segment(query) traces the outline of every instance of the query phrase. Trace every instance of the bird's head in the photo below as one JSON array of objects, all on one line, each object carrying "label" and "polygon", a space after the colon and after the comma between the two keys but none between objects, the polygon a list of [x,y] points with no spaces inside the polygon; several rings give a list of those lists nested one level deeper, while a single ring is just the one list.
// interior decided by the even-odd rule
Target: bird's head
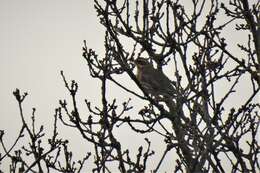
[{"label": "bird's head", "polygon": [[148,60],[148,59],[140,57],[138,58],[134,61],[134,62],[138,69],[151,68],[153,68],[153,66]]}]

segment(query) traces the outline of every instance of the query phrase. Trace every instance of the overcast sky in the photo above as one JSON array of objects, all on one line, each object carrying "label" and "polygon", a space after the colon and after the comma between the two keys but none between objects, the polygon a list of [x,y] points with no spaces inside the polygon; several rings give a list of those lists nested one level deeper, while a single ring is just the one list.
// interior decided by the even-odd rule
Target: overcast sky
[{"label": "overcast sky", "polygon": [[[89,46],[101,51],[103,48],[102,27],[98,24],[92,2],[84,0],[49,0],[41,1],[29,0],[17,1],[0,0],[0,19],[1,23],[0,32],[0,56],[1,60],[0,67],[0,73],[1,87],[0,91],[1,105],[1,124],[6,125],[13,117],[17,111],[12,91],[16,88],[29,92],[29,96],[27,102],[29,107],[34,106],[42,110],[53,110],[58,99],[63,97],[65,89],[61,79],[59,71],[63,69],[69,80],[70,78],[79,81],[89,82],[88,69],[82,57],[82,50],[83,40],[86,39]],[[94,89],[94,85],[88,85],[89,89]],[[90,96],[94,92],[89,92]]]},{"label": "overcast sky", "polygon": [[[7,147],[11,146],[18,134],[21,127],[21,123],[17,103],[12,93],[17,88],[29,94],[23,105],[26,118],[29,123],[32,110],[32,106],[36,108],[36,115],[37,125],[43,124],[50,133],[52,126],[54,110],[58,105],[59,99],[69,98],[69,95],[60,76],[60,70],[63,70],[68,80],[76,80],[79,84],[79,91],[78,98],[81,111],[88,115],[84,106],[84,99],[86,98],[95,104],[100,103],[99,98],[99,82],[90,78],[87,66],[82,56],[82,52],[83,40],[86,40],[88,47],[94,49],[101,55],[104,49],[104,28],[98,22],[92,1],[86,0],[46,0],[42,1],[28,0],[0,0],[0,19],[1,23],[0,32],[0,101],[0,129],[5,131],[4,139],[8,146]],[[75,154],[75,159],[82,159],[84,153],[91,150],[90,146],[84,143],[79,146],[79,138],[74,138],[78,133],[68,128],[64,128],[60,126],[60,134],[71,139],[70,146],[73,150]],[[119,133],[118,136],[125,139],[125,148],[132,147],[137,152],[140,145],[144,143],[144,136],[126,133]],[[117,97],[121,101],[125,101],[130,97],[123,91],[117,90],[111,97]],[[5,162],[1,166],[1,170],[7,172],[9,167]],[[161,140],[159,145],[155,141],[154,146],[158,149],[164,149]],[[21,141],[19,145],[24,145]],[[132,143],[133,139],[137,142]],[[131,144],[128,140],[131,139]],[[165,166],[171,166],[170,164]]]},{"label": "overcast sky", "polygon": [[[89,46],[101,52],[103,48],[103,36],[102,26],[98,24],[92,1],[84,0],[46,0],[42,1],[28,0],[0,0],[0,9],[0,71],[0,129],[5,129],[5,139],[10,146],[21,128],[21,122],[19,117],[17,104],[12,93],[15,88],[18,88],[29,93],[28,97],[24,103],[26,117],[29,119],[32,107],[36,107],[37,111],[37,115],[38,125],[43,124],[47,127],[52,125],[54,110],[58,105],[58,100],[68,96],[60,76],[60,70],[64,70],[68,79],[74,79],[79,82],[83,103],[83,97],[87,97],[93,100],[96,96],[97,87],[94,83],[90,83],[90,79],[85,61],[82,57],[82,50],[83,40],[86,40]],[[7,173],[8,165],[1,165],[3,171]],[[70,134],[70,130],[62,130]]]},{"label": "overcast sky", "polygon": [[[83,99],[88,98],[95,103],[98,94],[97,90],[99,86],[97,82],[89,77],[87,66],[82,56],[82,50],[83,40],[86,40],[88,46],[95,49],[98,53],[102,53],[103,49],[103,27],[98,22],[92,1],[88,0],[46,0],[42,1],[30,0],[0,0],[0,85],[0,129],[4,129],[6,134],[5,139],[11,143],[15,138],[21,125],[17,104],[12,92],[17,88],[30,93],[24,104],[25,114],[29,120],[32,107],[36,107],[38,124],[51,125],[54,110],[58,105],[58,99],[68,98],[68,94],[60,77],[60,70],[64,70],[67,79],[74,79],[79,82],[80,88],[80,94],[79,98],[83,104]],[[69,130],[63,129],[64,133],[74,133]],[[129,96],[122,96],[122,100],[126,100]],[[6,166],[3,171],[7,170],[7,166],[2,164],[2,167]],[[117,95],[122,95],[119,90]],[[136,138],[133,135],[131,139]]]}]

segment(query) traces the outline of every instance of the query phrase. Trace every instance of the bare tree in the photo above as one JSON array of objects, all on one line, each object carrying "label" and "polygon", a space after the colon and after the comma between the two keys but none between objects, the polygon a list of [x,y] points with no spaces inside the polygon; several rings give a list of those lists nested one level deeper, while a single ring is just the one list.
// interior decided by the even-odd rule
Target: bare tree
[{"label": "bare tree", "polygon": [[[95,1],[95,8],[101,24],[105,26],[105,52],[103,56],[97,55],[93,49],[89,49],[84,41],[83,56],[87,63],[91,77],[101,81],[101,106],[93,106],[89,100],[85,100],[90,116],[86,118],[79,110],[76,96],[78,89],[78,84],[73,80],[70,84],[61,71],[65,86],[71,95],[72,103],[72,110],[68,105],[66,100],[60,102],[60,107],[55,110],[54,128],[53,135],[48,141],[50,148],[42,147],[41,142],[44,135],[43,126],[37,131],[34,126],[35,118],[33,108],[32,123],[30,127],[24,119],[22,103],[27,94],[22,95],[18,89],[14,93],[19,106],[22,123],[22,127],[17,141],[26,133],[30,140],[28,148],[24,147],[14,151],[16,141],[11,149],[6,149],[4,142],[4,131],[0,132],[0,140],[5,152],[0,155],[1,160],[11,158],[10,172],[14,172],[18,169],[22,172],[41,172],[55,170],[61,172],[80,172],[86,160],[93,155],[95,165],[91,172],[111,172],[113,163],[117,164],[118,172],[158,172],[167,155],[174,150],[173,164],[171,172],[226,172],[226,164],[230,165],[231,172],[258,172],[260,168],[259,157],[259,105],[256,98],[260,88],[260,3],[243,0],[231,0],[227,3],[223,3],[219,0],[191,0],[188,7],[180,0],[136,0],[134,4],[128,0],[121,1],[111,0]],[[124,123],[128,126],[137,134],[157,133],[165,143],[165,150],[158,163],[148,166],[148,162],[156,152],[156,148],[151,148],[151,140],[146,137],[145,144],[138,149],[138,154],[134,158],[129,151],[114,134],[115,129],[123,128]],[[93,153],[87,153],[85,158],[77,163],[72,161],[72,152],[68,151],[67,140],[59,139],[56,124],[59,119],[65,126],[76,129],[80,132],[82,139],[92,143],[94,148]],[[129,116],[128,112],[133,110],[132,104],[133,98],[119,104],[115,98],[111,103],[107,100],[109,86],[107,82],[112,82],[134,98],[142,99],[146,105],[136,112],[136,116]],[[228,31],[231,36],[237,32],[244,35],[248,38],[246,43],[236,43],[241,52],[234,52],[229,46],[235,42],[229,42],[224,35]],[[239,105],[230,103],[236,96],[242,94],[237,88],[241,85],[247,80],[248,93]],[[125,74],[129,76],[133,85],[138,86],[142,93],[131,90],[120,82],[117,77]],[[27,162],[25,153],[34,157],[33,161]],[[224,90],[218,89],[223,83],[228,87]],[[61,150],[64,154],[64,162],[58,161],[62,157]],[[133,71],[137,65],[138,75]],[[163,73],[167,69],[173,73]]]}]

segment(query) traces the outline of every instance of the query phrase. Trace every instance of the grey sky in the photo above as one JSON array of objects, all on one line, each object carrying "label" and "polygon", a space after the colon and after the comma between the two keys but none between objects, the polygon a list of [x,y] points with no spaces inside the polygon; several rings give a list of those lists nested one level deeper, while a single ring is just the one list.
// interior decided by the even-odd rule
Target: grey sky
[{"label": "grey sky", "polygon": [[[5,129],[5,134],[4,138],[7,144],[11,145],[15,139],[21,127],[21,123],[18,110],[18,106],[12,93],[16,87],[29,93],[29,95],[24,103],[24,112],[29,123],[33,106],[37,109],[36,114],[37,125],[43,124],[49,133],[52,126],[54,110],[58,105],[58,99],[70,98],[65,88],[60,75],[60,70],[63,70],[68,80],[75,79],[79,84],[79,93],[78,98],[81,112],[87,111],[84,106],[84,99],[87,98],[95,104],[99,104],[99,82],[90,78],[86,63],[82,57],[82,52],[83,40],[87,40],[87,45],[102,54],[104,41],[103,40],[103,27],[98,22],[92,1],[84,0],[46,0],[42,1],[28,0],[21,1],[17,0],[12,1],[6,0],[0,0],[0,19],[1,23],[0,32],[0,78],[1,82],[0,89],[0,114],[1,118],[0,125],[0,129]],[[75,136],[80,134],[68,128],[64,128],[60,126],[60,135],[71,139],[70,146],[75,153],[75,159],[82,159],[84,153],[91,150],[90,146]],[[143,143],[144,136],[139,136],[129,133],[117,133],[119,137],[125,139],[124,144],[125,147],[132,147],[132,151],[138,151],[138,147]],[[114,95],[121,101],[126,101],[130,96],[117,89]],[[8,165],[4,162],[1,166],[3,171],[8,171]],[[164,141],[159,141],[153,144],[164,150],[158,144]],[[116,89],[112,85],[111,90]],[[19,145],[25,145],[21,141]],[[113,94],[110,97],[112,100]]]},{"label": "grey sky", "polygon": [[[95,15],[92,2],[84,0],[63,1],[59,0],[36,1],[32,0],[18,1],[7,1],[0,0],[0,19],[1,23],[0,34],[0,52],[1,66],[0,71],[1,89],[0,93],[1,99],[1,119],[4,125],[9,123],[16,112],[16,106],[12,92],[15,88],[19,88],[24,91],[28,91],[30,95],[27,100],[28,105],[38,107],[43,110],[49,109],[52,110],[57,103],[57,99],[63,97],[65,90],[59,74],[59,70],[64,70],[70,79],[81,80],[86,82],[89,78],[87,68],[81,55],[82,53],[81,48],[83,44],[83,40],[86,39],[89,46],[94,47],[98,50],[102,50],[103,45],[102,36],[102,26],[98,25]],[[91,84],[89,87],[93,87]]]},{"label": "grey sky", "polygon": [[[42,1],[28,0],[12,0],[0,0],[0,20],[1,24],[0,31],[0,93],[0,119],[0,129],[5,129],[5,140],[10,146],[17,135],[18,131],[21,127],[17,104],[12,94],[13,90],[17,88],[30,93],[24,104],[25,116],[29,119],[32,107],[37,107],[37,115],[38,125],[43,124],[47,127],[51,127],[54,110],[58,105],[58,100],[68,96],[61,79],[59,71],[63,69],[68,79],[74,79],[80,82],[80,93],[82,94],[81,101],[87,95],[94,100],[96,96],[97,86],[93,83],[90,84],[87,67],[81,55],[82,53],[81,49],[83,44],[83,40],[86,39],[89,46],[101,51],[103,48],[102,27],[98,23],[92,1],[84,0],[46,0]],[[62,132],[71,137],[70,130],[63,129]],[[8,165],[2,165],[4,173],[8,169]]]},{"label": "grey sky", "polygon": [[[99,94],[99,86],[97,82],[89,77],[87,66],[82,56],[82,50],[83,40],[86,40],[89,47],[95,49],[98,53],[102,53],[103,47],[103,27],[98,22],[92,1],[88,0],[23,0],[0,0],[0,100],[0,129],[4,129],[7,137],[5,141],[12,143],[21,127],[17,104],[12,93],[15,87],[30,93],[24,104],[26,115],[29,121],[32,106],[36,107],[38,124],[43,124],[50,129],[53,116],[54,110],[58,105],[58,99],[69,98],[68,94],[61,79],[59,71],[63,69],[67,79],[74,79],[79,82],[80,87],[79,104],[83,105],[85,97],[96,103],[100,102],[96,99]],[[70,136],[76,134],[68,129],[63,129],[61,134]],[[126,101],[129,95],[122,96],[123,91],[118,91],[117,96]],[[132,134],[128,134],[130,139],[143,139],[144,136],[138,137]],[[72,146],[77,147],[78,141],[72,141]],[[139,142],[130,145],[135,145],[135,151],[137,149]],[[126,137],[122,133],[117,136]],[[82,106],[82,111],[87,110]],[[81,146],[83,150],[87,148]],[[8,170],[7,168],[2,170]]]}]

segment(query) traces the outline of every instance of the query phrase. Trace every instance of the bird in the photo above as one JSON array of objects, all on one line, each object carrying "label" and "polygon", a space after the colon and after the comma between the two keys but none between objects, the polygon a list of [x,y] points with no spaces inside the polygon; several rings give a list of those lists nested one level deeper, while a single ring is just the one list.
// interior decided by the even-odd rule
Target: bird
[{"label": "bird", "polygon": [[142,57],[138,57],[134,62],[137,68],[136,78],[140,83],[146,92],[151,95],[157,97],[157,98],[162,96],[166,98],[170,98],[176,95],[176,91],[173,85],[171,80],[160,70],[154,68],[152,63],[147,59]]}]

